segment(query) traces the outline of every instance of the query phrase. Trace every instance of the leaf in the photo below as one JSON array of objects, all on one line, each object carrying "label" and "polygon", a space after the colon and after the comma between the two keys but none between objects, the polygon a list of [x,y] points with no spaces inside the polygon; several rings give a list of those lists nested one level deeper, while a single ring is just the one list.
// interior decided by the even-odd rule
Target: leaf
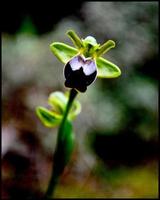
[{"label": "leaf", "polygon": [[58,112],[62,114],[63,114],[64,111],[67,103],[68,99],[62,92],[57,91],[55,92],[54,92],[49,95],[48,102],[51,106],[53,106],[54,109]]},{"label": "leaf", "polygon": [[96,59],[96,62],[98,70],[98,75],[96,75],[100,78],[113,78],[117,77],[121,75],[121,70],[117,67],[119,66],[117,66],[111,62],[101,57],[100,57]]},{"label": "leaf", "polygon": [[50,111],[47,109],[43,107],[40,107],[40,106],[36,108],[36,113],[39,118],[43,124],[47,127],[54,127],[60,124],[62,117],[59,115],[55,113]]},{"label": "leaf", "polygon": [[57,42],[55,42],[51,44],[50,47],[50,48],[52,52],[61,62],[65,64],[73,57],[78,53],[78,50],[70,46],[63,43]]}]

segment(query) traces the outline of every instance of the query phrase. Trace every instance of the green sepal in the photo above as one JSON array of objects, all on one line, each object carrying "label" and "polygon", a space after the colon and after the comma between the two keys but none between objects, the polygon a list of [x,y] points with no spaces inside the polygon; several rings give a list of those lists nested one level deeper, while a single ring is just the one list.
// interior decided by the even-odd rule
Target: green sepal
[{"label": "green sepal", "polygon": [[96,59],[97,69],[98,72],[97,77],[100,78],[113,78],[117,77],[121,75],[121,71],[118,66],[117,66],[111,62],[101,57],[100,57]]},{"label": "green sepal", "polygon": [[57,42],[53,42],[55,43],[50,44],[50,48],[52,52],[61,62],[65,64],[73,57],[78,53],[78,50],[75,48],[70,46],[63,43]]},{"label": "green sepal", "polygon": [[62,116],[57,114],[53,112],[48,110],[49,109],[43,108],[45,107],[38,106],[36,109],[36,113],[43,125],[45,125],[47,127],[54,127],[60,124],[62,117]]}]

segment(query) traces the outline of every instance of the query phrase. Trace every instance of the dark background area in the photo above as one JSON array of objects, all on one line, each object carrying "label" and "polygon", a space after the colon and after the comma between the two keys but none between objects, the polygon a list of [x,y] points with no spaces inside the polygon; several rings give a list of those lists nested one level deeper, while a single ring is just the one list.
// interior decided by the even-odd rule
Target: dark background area
[{"label": "dark background area", "polygon": [[41,1],[34,4],[31,2],[26,1],[20,2],[2,1],[1,15],[2,23],[2,32],[6,32],[10,34],[15,34],[20,28],[22,24],[25,17],[29,16],[32,21],[32,22],[36,28],[38,34],[43,34],[52,30],[53,28],[53,24],[55,25],[62,19],[70,15],[73,15],[78,17],[79,18],[83,19],[80,10],[83,3],[84,2],[78,1],[80,2],[52,1]]}]

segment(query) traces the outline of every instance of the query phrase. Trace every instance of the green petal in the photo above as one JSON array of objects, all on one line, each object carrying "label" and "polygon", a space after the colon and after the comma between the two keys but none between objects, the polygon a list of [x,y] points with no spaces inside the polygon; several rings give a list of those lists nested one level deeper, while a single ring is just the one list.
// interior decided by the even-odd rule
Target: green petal
[{"label": "green petal", "polygon": [[117,67],[119,66],[117,66],[111,62],[101,57],[100,57],[96,59],[96,62],[98,70],[98,75],[96,75],[100,78],[113,78],[117,77],[121,75],[121,70]]},{"label": "green petal", "polygon": [[40,107],[40,106],[36,108],[36,113],[39,118],[43,124],[44,125],[47,127],[54,127],[60,124],[62,116],[61,118],[61,116],[56,114],[57,113],[52,112],[47,109],[43,107]]},{"label": "green petal", "polygon": [[84,46],[83,45],[83,44],[81,40],[77,34],[76,35],[75,31],[71,30],[68,30],[66,34],[67,34],[72,41],[75,46],[79,49]]},{"label": "green petal", "polygon": [[57,91],[55,92],[54,92],[49,95],[48,102],[53,108],[54,109],[58,112],[62,114],[63,114],[64,111],[67,103],[67,97],[61,92]]},{"label": "green petal", "polygon": [[78,53],[78,50],[70,46],[63,43],[57,42],[55,42],[51,44],[50,47],[50,48],[52,52],[59,60],[65,64],[73,57]]},{"label": "green petal", "polygon": [[116,47],[115,46],[115,42],[113,40],[109,40],[106,42],[101,46],[100,47],[97,51],[96,54],[97,57],[99,57],[103,54],[104,54],[112,48]]}]

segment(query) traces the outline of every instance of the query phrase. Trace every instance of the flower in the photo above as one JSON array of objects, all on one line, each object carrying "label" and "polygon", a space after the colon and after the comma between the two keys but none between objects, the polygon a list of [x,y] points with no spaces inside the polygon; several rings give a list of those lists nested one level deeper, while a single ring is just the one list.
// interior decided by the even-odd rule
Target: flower
[{"label": "flower", "polygon": [[64,68],[65,86],[70,88],[74,88],[80,92],[85,92],[90,84],[93,83],[96,78],[96,77],[103,78],[114,78],[120,76],[121,72],[119,68],[114,64],[106,59],[102,58],[101,55],[102,55],[112,48],[115,47],[115,42],[111,40],[109,40],[105,43],[103,45],[97,44],[97,42],[95,38],[91,36],[86,37],[86,38],[81,40],[75,32],[71,30],[70,29],[67,33],[68,37],[69,36],[76,48],[74,48],[70,46],[60,42],[53,42],[50,46],[51,50],[56,57],[62,62],[65,64]]},{"label": "flower", "polygon": [[65,84],[66,87],[73,88],[81,92],[85,92],[87,90],[87,86],[91,84],[96,78],[97,74],[97,69],[96,64],[94,60],[90,58],[86,58],[82,55],[79,55],[74,57],[69,61],[68,61],[64,68],[64,75],[66,79]]}]

